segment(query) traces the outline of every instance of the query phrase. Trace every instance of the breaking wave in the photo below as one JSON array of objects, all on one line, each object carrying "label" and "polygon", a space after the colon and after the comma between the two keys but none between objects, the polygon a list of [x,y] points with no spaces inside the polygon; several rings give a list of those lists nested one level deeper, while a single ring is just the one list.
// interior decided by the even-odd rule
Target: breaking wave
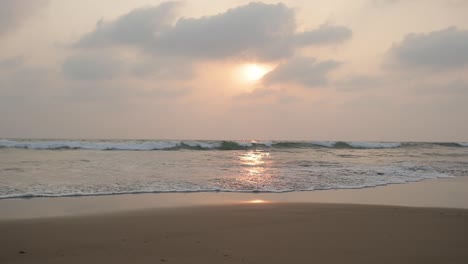
[{"label": "breaking wave", "polygon": [[45,150],[110,150],[127,151],[143,151],[166,150],[238,150],[261,149],[289,149],[308,148],[361,149],[380,149],[410,147],[433,147],[437,146],[448,147],[468,147],[468,143],[464,142],[444,142],[440,143],[436,142],[429,143],[413,142],[372,142],[344,141],[194,141],[186,140],[182,141],[170,140],[81,140],[14,140],[0,139],[0,148],[15,148]]}]

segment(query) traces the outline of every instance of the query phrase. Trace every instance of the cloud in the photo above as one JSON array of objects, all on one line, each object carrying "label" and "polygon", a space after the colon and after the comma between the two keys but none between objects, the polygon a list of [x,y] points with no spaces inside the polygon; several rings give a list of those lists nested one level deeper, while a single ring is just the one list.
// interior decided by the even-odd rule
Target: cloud
[{"label": "cloud", "polygon": [[130,71],[129,73],[136,77],[143,78],[149,78],[161,80],[185,80],[189,79],[195,75],[194,66],[185,60],[173,58],[159,57],[160,58],[139,59],[129,67]]},{"label": "cloud", "polygon": [[66,58],[62,64],[62,72],[68,79],[75,80],[97,81],[102,80],[134,78],[162,81],[175,80],[181,81],[189,79],[194,76],[194,66],[189,62],[172,58],[163,57],[159,58],[140,56],[125,56],[117,52],[104,51],[101,53],[93,51],[94,52],[76,53]]},{"label": "cloud", "polygon": [[273,60],[283,58],[291,54],[292,50],[292,44],[290,40],[295,30],[294,12],[283,4],[272,5],[260,3],[250,3],[250,4],[231,9],[222,14],[196,19],[181,19],[169,30],[163,32],[154,40],[153,51],[175,54],[182,54],[190,57],[213,58],[220,58],[236,56],[266,60]]},{"label": "cloud", "polygon": [[425,82],[419,83],[415,88],[414,86],[414,90],[418,95],[420,94],[429,95],[436,94],[439,96],[452,96],[454,95],[458,97],[462,97],[468,95],[468,80],[458,79],[454,79],[452,80],[438,82],[434,81],[430,82]]},{"label": "cloud", "polygon": [[371,89],[378,89],[386,86],[393,81],[388,75],[383,74],[381,75],[353,75],[349,77],[345,78],[333,83],[334,86],[341,91],[353,92]]},{"label": "cloud", "polygon": [[174,13],[179,4],[178,2],[166,2],[154,7],[145,7],[136,9],[120,17],[116,21],[108,22],[98,21],[95,30],[83,36],[74,46],[77,47],[96,47],[116,44],[127,45],[146,45],[153,41],[154,35],[170,26],[174,19]]},{"label": "cloud", "polygon": [[2,0],[0,3],[0,35],[2,35],[12,31],[15,28],[23,23],[27,18],[29,16],[42,7],[46,5],[50,1],[46,0],[36,0],[32,1],[28,0]]},{"label": "cloud", "polygon": [[171,56],[200,59],[244,58],[268,61],[284,59],[293,55],[297,46],[339,43],[351,37],[351,30],[345,27],[324,25],[318,29],[300,33],[296,33],[295,15],[293,10],[281,3],[276,4],[252,3],[227,10],[226,12],[215,15],[198,18],[180,18],[175,23],[171,23],[174,19],[174,14],[177,4],[173,2],[167,2],[157,6],[134,10],[114,21],[99,23],[95,30],[83,36],[74,46],[82,48],[115,45],[135,45],[145,52],[160,56]]},{"label": "cloud", "polygon": [[468,30],[461,30],[455,27],[450,27],[445,29],[437,31],[433,31],[428,33],[412,33],[407,35],[402,42],[395,45],[389,50],[390,58],[390,66],[403,66],[427,68],[446,69],[461,67],[468,65]]},{"label": "cloud", "polygon": [[24,56],[20,55],[16,56],[13,56],[2,59],[0,59],[0,69],[5,70],[13,69],[18,67],[24,64],[27,60]]},{"label": "cloud", "polygon": [[339,43],[343,42],[347,40],[352,37],[352,32],[349,28],[342,26],[333,26],[325,24],[316,29],[317,30],[308,31],[296,34],[295,37],[296,43],[299,45],[321,45],[328,44]]},{"label": "cloud", "polygon": [[101,55],[93,54],[82,54],[69,57],[65,60],[62,66],[62,70],[66,77],[75,80],[89,80],[93,81],[111,79],[117,76],[121,72],[122,64],[120,60],[113,57],[109,55],[99,54]]},{"label": "cloud", "polygon": [[307,87],[314,87],[326,85],[328,82],[327,74],[332,70],[338,67],[340,63],[332,60],[324,61],[318,61],[312,58],[297,57],[281,64],[271,72],[266,75],[263,79],[264,84],[269,85],[287,83],[295,83]]}]

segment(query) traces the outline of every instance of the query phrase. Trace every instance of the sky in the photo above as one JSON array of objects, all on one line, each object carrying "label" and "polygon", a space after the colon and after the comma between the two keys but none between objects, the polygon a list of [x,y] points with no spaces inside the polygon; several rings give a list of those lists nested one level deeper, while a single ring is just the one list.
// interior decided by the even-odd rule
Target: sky
[{"label": "sky", "polygon": [[0,0],[0,138],[139,139],[214,139],[398,141],[468,141],[468,0],[353,0],[316,1],[294,0],[253,2],[236,0],[217,1],[199,0],[173,1],[139,0]]}]

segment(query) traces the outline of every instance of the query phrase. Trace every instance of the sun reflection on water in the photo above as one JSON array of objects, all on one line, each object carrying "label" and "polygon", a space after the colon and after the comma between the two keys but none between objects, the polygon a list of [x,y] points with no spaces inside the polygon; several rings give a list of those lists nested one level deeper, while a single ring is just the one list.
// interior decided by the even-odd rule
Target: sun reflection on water
[{"label": "sun reflection on water", "polygon": [[267,152],[257,151],[248,151],[248,152],[244,154],[239,157],[241,161],[242,161],[244,165],[249,165],[256,166],[261,165],[265,163],[264,158],[270,155],[271,154]]},{"label": "sun reflection on water", "polygon": [[264,190],[264,186],[271,180],[270,170],[271,164],[270,158],[270,153],[265,151],[252,150],[239,155],[239,159],[244,168],[242,173],[237,179],[241,185],[245,186],[248,190],[257,191]]}]

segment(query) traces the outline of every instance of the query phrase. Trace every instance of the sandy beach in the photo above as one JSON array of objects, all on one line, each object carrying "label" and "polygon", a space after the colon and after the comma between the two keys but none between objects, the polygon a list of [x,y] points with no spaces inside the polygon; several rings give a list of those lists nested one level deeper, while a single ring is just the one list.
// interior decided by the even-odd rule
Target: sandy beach
[{"label": "sandy beach", "polygon": [[462,198],[466,196],[467,180],[462,177],[358,190],[346,190],[281,194],[165,194],[46,199],[21,199],[0,201],[2,216],[0,220],[0,263],[232,263],[468,263],[468,211]]},{"label": "sandy beach", "polygon": [[301,1],[295,0],[273,1],[144,0],[126,1],[0,0],[0,264],[143,264],[147,263],[358,264],[468,264],[468,15],[468,0],[422,1],[371,0]]},{"label": "sandy beach", "polygon": [[148,210],[90,216],[0,221],[0,263],[199,263],[468,263],[468,210],[455,209],[326,204],[261,203],[226,206],[213,206]]}]

